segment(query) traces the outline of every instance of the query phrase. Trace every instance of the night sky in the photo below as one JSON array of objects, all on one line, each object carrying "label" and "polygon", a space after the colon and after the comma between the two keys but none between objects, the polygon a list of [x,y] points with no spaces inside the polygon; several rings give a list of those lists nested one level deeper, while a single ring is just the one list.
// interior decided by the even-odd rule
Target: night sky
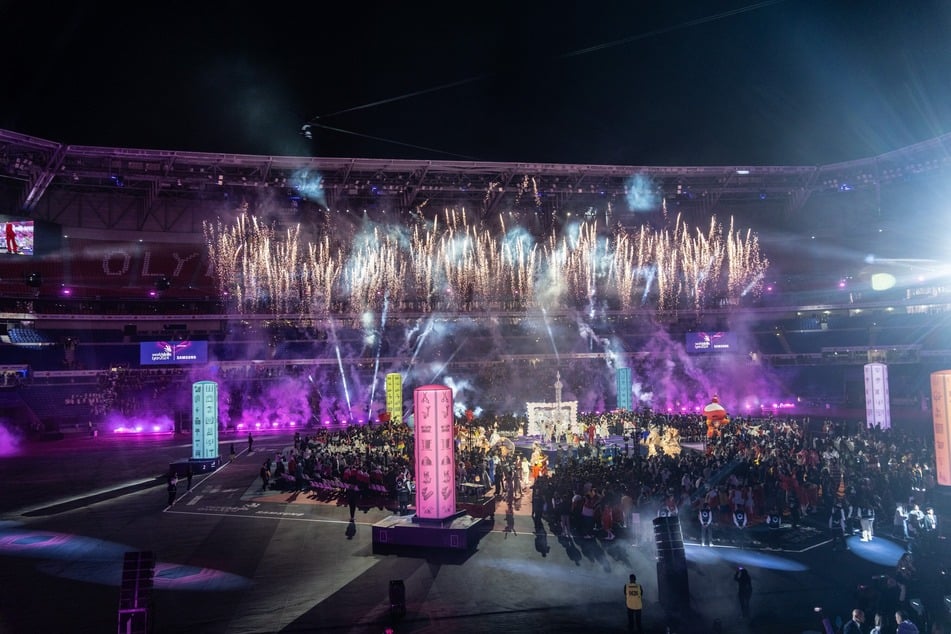
[{"label": "night sky", "polygon": [[[649,165],[815,165],[872,156],[951,131],[951,2],[934,0],[854,0],[674,1],[667,2],[363,3],[256,3],[241,7],[218,3],[5,3],[0,29],[4,84],[0,108],[0,128],[70,144],[251,154]],[[311,121],[310,140],[300,130]]]}]

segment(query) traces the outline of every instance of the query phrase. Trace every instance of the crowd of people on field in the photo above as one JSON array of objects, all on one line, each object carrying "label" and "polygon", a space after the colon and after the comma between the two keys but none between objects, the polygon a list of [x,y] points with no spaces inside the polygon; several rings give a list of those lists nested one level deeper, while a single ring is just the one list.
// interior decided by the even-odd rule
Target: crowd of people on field
[{"label": "crowd of people on field", "polygon": [[[629,526],[634,533],[643,532],[644,526],[634,526],[636,516],[642,525],[659,515],[679,515],[686,531],[700,533],[699,511],[709,508],[715,539],[732,539],[748,527],[767,522],[771,515],[779,515],[783,523],[795,526],[807,520],[824,526],[828,517],[839,514],[842,530],[870,540],[883,529],[922,547],[938,532],[931,496],[935,488],[933,448],[925,436],[896,430],[869,429],[855,423],[793,419],[737,418],[722,427],[714,438],[704,438],[702,416],[647,416],[629,413],[585,414],[586,418],[610,416],[610,427],[626,435],[607,444],[600,436],[591,444],[584,437],[568,440],[546,455],[544,470],[533,469],[530,457],[510,444],[467,443],[462,435],[456,438],[456,482],[479,483],[484,493],[515,499],[544,486],[545,508],[553,512],[555,494],[573,500],[573,514],[578,518],[593,489],[598,497],[597,517],[585,531],[577,520],[579,533],[602,533],[603,518],[610,515],[613,525]],[[274,457],[271,471],[283,487],[305,486],[305,480],[338,479],[346,484],[382,483],[394,498],[402,483],[413,480],[413,431],[406,425],[385,423],[314,432],[296,439],[293,447]],[[644,455],[640,448],[647,425],[665,425],[677,428],[684,439],[704,439],[701,447],[675,455]],[[491,421],[496,428],[519,427],[517,417],[510,421]],[[743,513],[743,526],[737,526],[737,510]]]},{"label": "crowd of people on field", "polygon": [[[748,546],[752,527],[829,526],[835,549],[854,534],[869,542],[882,532],[907,544],[907,553],[890,573],[880,576],[881,590],[874,602],[865,601],[869,610],[892,605],[885,599],[897,592],[899,609],[912,609],[908,602],[917,579],[916,562],[938,548],[940,529],[932,498],[936,487],[933,447],[928,436],[897,429],[868,429],[861,423],[787,418],[737,418],[722,426],[716,435],[707,439],[702,416],[659,416],[611,413],[607,425],[625,435],[612,437],[610,446],[601,438],[566,438],[539,463],[539,442],[530,455],[507,439],[518,433],[492,434],[496,442],[469,443],[464,432],[455,439],[456,482],[477,483],[480,493],[508,505],[530,504],[535,522],[547,521],[552,532],[565,539],[627,540],[636,545],[653,542],[652,520],[661,516],[678,516],[685,533],[705,545],[722,541]],[[341,500],[353,501],[372,493],[403,514],[412,503],[414,472],[412,427],[388,422],[295,434],[294,446],[267,458],[268,476],[263,486],[293,490],[329,489]],[[641,449],[645,429],[652,425],[672,426],[693,442],[691,448],[676,455],[648,455]],[[516,418],[492,425],[518,428],[523,421]]]}]

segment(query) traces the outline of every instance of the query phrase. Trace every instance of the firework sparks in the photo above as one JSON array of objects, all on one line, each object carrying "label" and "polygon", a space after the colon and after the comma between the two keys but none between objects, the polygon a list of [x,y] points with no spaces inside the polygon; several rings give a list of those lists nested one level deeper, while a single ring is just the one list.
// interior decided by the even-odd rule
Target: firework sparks
[{"label": "firework sparks", "polygon": [[[769,261],[760,253],[757,235],[736,230],[732,219],[726,228],[714,216],[705,230],[690,226],[679,216],[661,230],[643,226],[635,230],[617,229],[612,237],[594,220],[588,219],[536,243],[522,228],[508,229],[502,220],[500,233],[474,225],[465,210],[448,210],[427,225],[417,225],[406,240],[401,226],[379,226],[357,237],[350,246],[332,247],[329,236],[304,246],[299,226],[280,232],[243,211],[232,226],[207,222],[203,227],[221,295],[240,312],[267,312],[319,316],[335,309],[352,311],[381,310],[385,302],[396,309],[418,308],[422,313],[443,310],[489,310],[501,308],[593,308],[595,300],[624,309],[651,304],[658,310],[689,308],[699,310],[713,302],[737,303],[744,294],[758,295]],[[531,191],[531,180],[525,182],[526,191]]]}]

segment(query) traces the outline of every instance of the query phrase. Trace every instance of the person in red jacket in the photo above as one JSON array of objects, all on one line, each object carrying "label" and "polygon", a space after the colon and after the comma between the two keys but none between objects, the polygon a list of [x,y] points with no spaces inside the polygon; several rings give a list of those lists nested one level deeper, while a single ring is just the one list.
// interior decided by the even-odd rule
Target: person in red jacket
[{"label": "person in red jacket", "polygon": [[8,222],[5,229],[6,241],[6,248],[8,253],[18,254],[18,246],[16,240],[16,232],[13,223]]}]

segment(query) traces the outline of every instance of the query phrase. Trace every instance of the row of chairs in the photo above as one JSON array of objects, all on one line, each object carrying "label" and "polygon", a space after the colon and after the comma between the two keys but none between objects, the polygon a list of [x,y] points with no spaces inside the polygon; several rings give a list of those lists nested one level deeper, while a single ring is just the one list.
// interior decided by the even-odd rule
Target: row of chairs
[{"label": "row of chairs", "polygon": [[[351,488],[359,488],[359,485],[345,482],[338,477],[320,477],[314,479],[305,474],[302,489],[327,494],[343,493]],[[285,472],[275,480],[276,488],[284,490],[294,490],[297,486],[297,481],[295,476]],[[366,486],[366,490],[378,495],[387,496],[390,492],[384,484],[376,482],[372,482]]]},{"label": "row of chairs", "polygon": [[305,476],[305,481],[308,483],[310,490],[330,492],[342,492],[347,490],[350,486],[337,477],[331,478],[323,478],[319,480],[311,480]]}]

